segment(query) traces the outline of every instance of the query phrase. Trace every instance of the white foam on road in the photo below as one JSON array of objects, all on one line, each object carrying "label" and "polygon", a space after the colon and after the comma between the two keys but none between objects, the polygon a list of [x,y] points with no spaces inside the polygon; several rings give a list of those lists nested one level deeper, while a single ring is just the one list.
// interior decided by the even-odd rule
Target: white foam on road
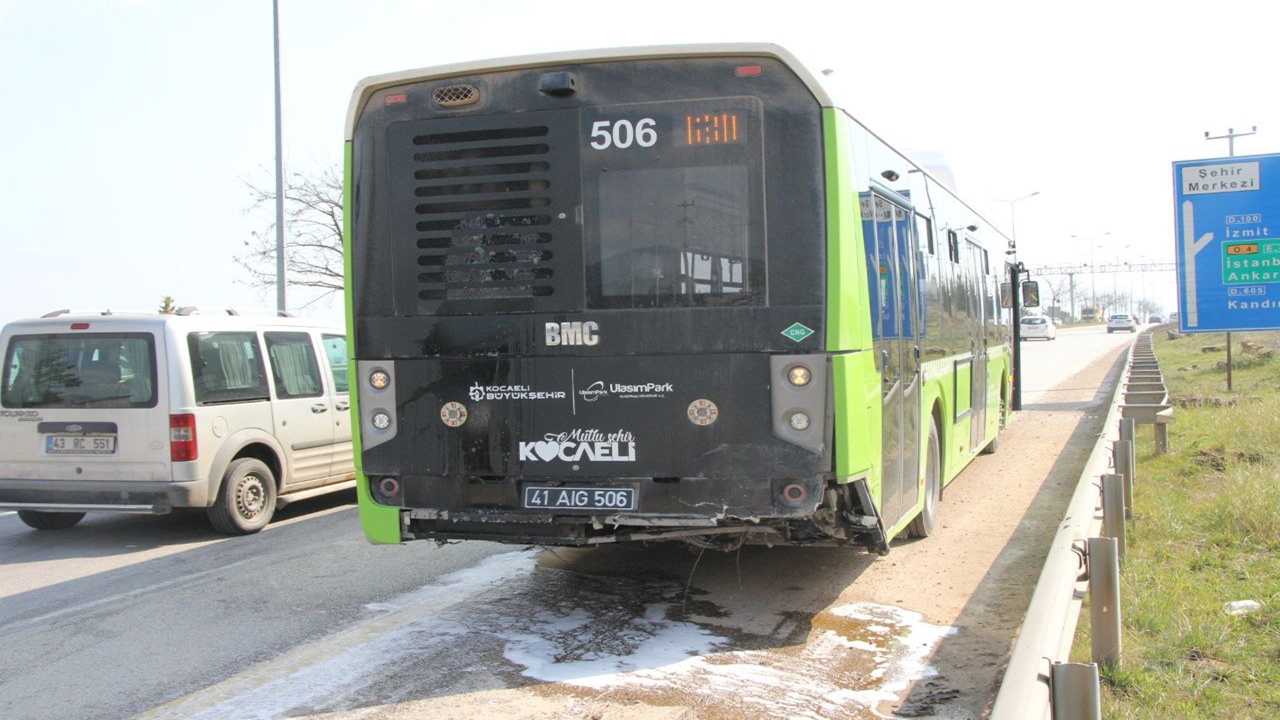
[{"label": "white foam on road", "polygon": [[[244,671],[225,681],[144,714],[148,718],[270,718],[343,711],[375,712],[382,704],[422,700],[423,687],[462,697],[469,689],[458,689],[459,677],[483,677],[482,687],[501,687],[520,674],[537,683],[555,683],[603,696],[618,688],[665,705],[673,696],[701,707],[749,708],[748,714],[805,718],[889,716],[887,708],[899,702],[915,681],[933,674],[926,662],[951,628],[928,625],[918,614],[891,607],[860,603],[835,606],[822,611],[802,644],[781,644],[769,638],[752,640],[753,649],[743,649],[708,622],[687,620],[679,611],[685,587],[656,577],[594,576],[535,565],[536,550],[495,555],[470,568],[441,577],[437,583],[391,601],[364,606],[374,616],[353,627]],[[408,687],[400,672],[425,685]]]}]

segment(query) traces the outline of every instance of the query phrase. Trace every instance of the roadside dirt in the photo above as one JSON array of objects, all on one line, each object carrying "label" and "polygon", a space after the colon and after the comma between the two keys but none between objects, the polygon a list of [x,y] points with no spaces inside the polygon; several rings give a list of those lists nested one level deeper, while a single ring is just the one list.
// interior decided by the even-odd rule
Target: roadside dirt
[{"label": "roadside dirt", "polygon": [[[1029,392],[1004,433],[998,453],[979,457],[943,495],[940,529],[928,540],[896,542],[888,556],[879,558],[834,550],[778,548],[702,557],[667,549],[541,553],[536,587],[597,622],[612,617],[607,609],[588,607],[598,595],[615,611],[632,594],[650,593],[656,577],[662,601],[639,605],[652,608],[665,602],[676,624],[730,640],[698,660],[699,666],[672,672],[660,664],[639,667],[636,680],[625,685],[593,684],[594,666],[579,669],[574,682],[538,681],[511,664],[511,637],[484,646],[456,647],[445,657],[421,656],[391,672],[362,708],[324,715],[301,708],[289,715],[457,720],[584,718],[593,720],[706,719],[754,717],[985,717],[995,697],[1013,641],[1035,585],[1050,540],[1098,436],[1123,348],[1116,348],[1056,387]],[[636,620],[642,613],[618,616],[616,635],[634,634],[643,623],[665,627],[671,618]],[[536,642],[558,647],[567,620],[562,614]],[[887,652],[874,646],[888,625],[899,628],[891,644],[920,646]],[[470,616],[493,616],[486,606],[476,606]],[[570,647],[583,648],[583,639],[570,636]],[[906,665],[907,677],[889,677]],[[531,632],[523,626],[517,644]]]},{"label": "roadside dirt", "polygon": [[[916,683],[902,703],[894,709],[900,717],[984,718],[995,698],[1011,647],[1037,581],[1049,544],[1100,433],[1113,386],[1104,382],[1122,359],[1119,349],[1090,364],[1066,382],[1025,402],[1005,431],[999,452],[979,458],[943,496],[942,531],[927,540],[897,545],[886,561],[875,564],[840,598],[892,604],[921,612],[929,622],[958,628],[958,632],[944,640],[929,662],[939,675]],[[951,540],[963,532],[963,544]]]}]

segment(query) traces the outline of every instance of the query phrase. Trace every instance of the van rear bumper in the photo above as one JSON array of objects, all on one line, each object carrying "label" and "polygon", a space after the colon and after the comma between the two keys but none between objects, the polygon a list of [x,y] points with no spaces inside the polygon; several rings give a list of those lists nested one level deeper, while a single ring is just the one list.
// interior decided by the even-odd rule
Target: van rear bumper
[{"label": "van rear bumper", "polygon": [[104,481],[83,480],[13,479],[0,478],[0,510],[23,510],[57,512],[103,512],[137,514],[166,514],[176,508],[205,508],[210,505],[207,481],[172,483]]}]

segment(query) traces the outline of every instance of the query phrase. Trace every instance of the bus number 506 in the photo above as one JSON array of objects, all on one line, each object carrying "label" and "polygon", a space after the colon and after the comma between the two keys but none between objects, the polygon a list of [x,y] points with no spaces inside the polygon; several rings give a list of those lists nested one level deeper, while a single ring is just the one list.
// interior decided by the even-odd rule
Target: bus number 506
[{"label": "bus number 506", "polygon": [[591,147],[602,150],[614,147],[625,149],[635,144],[646,148],[651,147],[657,143],[656,121],[651,118],[645,118],[633,123],[625,119],[614,121],[597,121],[593,123],[591,135],[592,139]]}]

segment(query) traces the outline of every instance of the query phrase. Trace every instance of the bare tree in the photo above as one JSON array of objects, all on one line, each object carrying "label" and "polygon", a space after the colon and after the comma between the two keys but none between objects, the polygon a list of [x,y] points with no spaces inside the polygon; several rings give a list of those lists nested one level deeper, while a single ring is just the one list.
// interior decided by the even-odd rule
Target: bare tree
[{"label": "bare tree", "polygon": [[1111,293],[1098,293],[1097,300],[1100,307],[1107,315],[1124,312],[1127,308],[1129,301],[1128,293],[1118,292]]},{"label": "bare tree", "polygon": [[[319,295],[304,304],[308,305],[344,289],[343,255],[343,191],[341,170],[330,167],[313,176],[297,172],[288,173],[284,187],[286,280],[288,286],[310,288],[318,291]],[[236,262],[249,273],[249,286],[262,288],[276,286],[276,241],[275,222],[271,221],[263,232],[252,232],[252,240],[245,240],[246,253],[235,258]],[[274,208],[276,197],[274,189],[263,189],[246,181],[253,200],[248,212],[260,211],[264,207]]]},{"label": "bare tree", "polygon": [[1136,303],[1136,308],[1138,312],[1148,317],[1159,314],[1161,310],[1160,304],[1153,300],[1144,298]]},{"label": "bare tree", "polygon": [[1051,303],[1051,307],[1056,310],[1061,314],[1061,299],[1065,293],[1069,286],[1070,277],[1065,275],[1049,275],[1038,278],[1048,286]]}]

